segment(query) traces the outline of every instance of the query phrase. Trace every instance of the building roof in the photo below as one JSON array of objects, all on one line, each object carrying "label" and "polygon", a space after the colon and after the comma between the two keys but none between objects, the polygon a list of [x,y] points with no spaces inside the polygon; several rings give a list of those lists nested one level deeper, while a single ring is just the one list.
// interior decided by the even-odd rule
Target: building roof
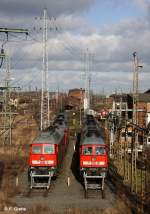
[{"label": "building roof", "polygon": [[149,89],[145,92],[143,92],[147,94],[148,92],[150,95],[150,89]]},{"label": "building roof", "polygon": [[146,103],[150,102],[150,93],[141,93],[143,94],[139,94],[138,98],[139,102],[146,102]]},{"label": "building roof", "polygon": [[125,102],[129,101],[128,100],[129,95],[127,94],[113,94],[109,96],[115,100],[115,102],[121,102],[119,101]]},{"label": "building roof", "polygon": [[69,92],[79,92],[77,91],[81,92],[79,91],[85,91],[85,89],[81,88],[73,88],[75,89],[70,89]]},{"label": "building roof", "polygon": [[[114,94],[109,97],[112,97],[115,101],[116,102],[121,102],[119,101],[126,102],[130,99],[131,101],[132,99],[133,94],[124,94],[120,95]],[[146,102],[146,103],[150,102],[150,90],[146,91],[148,92],[143,93],[139,93],[138,96],[138,101],[141,102]]]}]

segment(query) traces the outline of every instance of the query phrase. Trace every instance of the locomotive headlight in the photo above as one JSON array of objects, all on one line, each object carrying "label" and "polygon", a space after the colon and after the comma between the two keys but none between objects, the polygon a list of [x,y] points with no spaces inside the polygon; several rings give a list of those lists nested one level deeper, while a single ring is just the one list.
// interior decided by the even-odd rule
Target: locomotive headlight
[{"label": "locomotive headlight", "polygon": [[96,162],[96,165],[100,165],[101,166],[105,165],[105,162],[104,161],[103,161]]},{"label": "locomotive headlight", "polygon": [[93,163],[90,161],[83,161],[83,165],[91,165]]},{"label": "locomotive headlight", "polygon": [[40,160],[32,160],[32,164],[40,164]]},{"label": "locomotive headlight", "polygon": [[46,163],[44,164],[54,164],[54,161],[52,160],[48,160],[44,162]]}]

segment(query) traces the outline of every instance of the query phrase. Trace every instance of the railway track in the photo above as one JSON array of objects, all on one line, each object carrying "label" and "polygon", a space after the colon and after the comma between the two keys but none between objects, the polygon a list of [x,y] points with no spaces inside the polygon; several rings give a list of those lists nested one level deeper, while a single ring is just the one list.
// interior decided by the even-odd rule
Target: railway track
[{"label": "railway track", "polygon": [[94,199],[97,198],[95,199],[100,198],[104,198],[103,195],[102,191],[101,190],[93,189],[87,189],[89,190],[85,191],[84,196],[86,199],[91,198],[89,199]]},{"label": "railway track", "polygon": [[23,191],[22,196],[23,197],[27,197],[28,198],[33,197],[37,196],[35,197],[40,196],[45,197],[45,198],[49,196],[49,193],[51,193],[55,190],[54,189],[55,186],[53,182],[52,183],[49,189],[41,188],[37,188],[39,189],[35,188],[31,189],[30,188],[27,190]]}]

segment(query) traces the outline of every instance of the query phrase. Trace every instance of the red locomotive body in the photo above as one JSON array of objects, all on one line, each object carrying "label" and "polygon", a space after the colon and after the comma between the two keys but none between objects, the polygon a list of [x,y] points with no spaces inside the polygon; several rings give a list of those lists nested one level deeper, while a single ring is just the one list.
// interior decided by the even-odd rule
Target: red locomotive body
[{"label": "red locomotive body", "polygon": [[92,173],[95,172],[95,174],[98,174],[106,172],[108,167],[108,162],[107,147],[103,140],[101,136],[97,136],[92,130],[90,137],[89,134],[90,133],[86,133],[81,140],[80,147],[80,170],[81,172],[86,171],[88,174],[92,172]]},{"label": "red locomotive body", "polygon": [[[81,132],[80,147],[79,151],[80,163],[80,175],[84,178],[85,195],[87,198],[87,193],[88,189],[101,189],[102,191],[102,197],[104,197],[104,180],[106,176],[108,168],[108,162],[107,145],[106,145],[104,140],[102,137],[100,128],[95,120],[92,116],[87,116],[86,120]],[[92,184],[90,183],[91,181],[92,180]],[[97,182],[98,179],[98,184]]]},{"label": "red locomotive body", "polygon": [[86,145],[81,147],[80,160],[80,166],[81,170],[85,169],[86,168],[99,168],[101,170],[103,168],[107,169],[108,165],[107,154],[106,149],[106,145],[102,146],[98,145],[100,144],[94,145],[90,144],[92,145]]},{"label": "red locomotive body", "polygon": [[54,127],[51,127],[51,130],[43,131],[34,140],[30,145],[29,160],[29,164],[28,175],[30,184],[30,188],[37,187],[44,187],[49,188],[50,186],[50,182],[52,177],[57,176],[58,173],[60,168],[61,168],[62,164],[64,158],[68,143],[68,134],[69,132],[65,122],[64,119],[60,117],[56,119],[54,123]]},{"label": "red locomotive body", "polygon": [[[39,144],[35,142],[36,143],[31,144],[30,147],[30,153],[29,164],[31,167],[42,166],[51,166],[56,167],[57,163],[56,156],[56,146],[55,144],[51,144],[51,146],[48,142],[42,143],[41,141],[41,145],[39,142]],[[46,134],[48,133],[43,133]]]}]

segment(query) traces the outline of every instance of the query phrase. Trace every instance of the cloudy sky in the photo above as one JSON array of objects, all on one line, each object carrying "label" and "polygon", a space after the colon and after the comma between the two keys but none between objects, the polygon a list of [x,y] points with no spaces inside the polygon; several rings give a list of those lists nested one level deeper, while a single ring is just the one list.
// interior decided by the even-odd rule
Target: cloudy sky
[{"label": "cloudy sky", "polygon": [[[101,93],[104,91],[107,95],[117,90],[119,92],[130,92],[132,88],[133,57],[132,54],[136,50],[140,63],[144,67],[140,70],[139,77],[139,89],[143,92],[149,88],[150,74],[150,0],[56,0],[0,0],[0,28],[24,28],[29,30],[29,34],[27,38],[22,34],[10,34],[7,42],[6,35],[0,32],[0,45],[4,47],[6,53],[10,56],[11,60],[10,66],[13,79],[11,83],[14,86],[20,86],[25,89],[31,88],[33,89],[41,87],[42,53],[42,41],[43,9],[47,7],[48,17],[48,38],[49,66],[49,79],[48,81],[50,90],[55,90],[59,87],[60,90],[67,90],[71,88],[84,87],[85,72],[85,56],[89,56],[88,61],[90,65],[91,75],[91,88],[97,93]],[[2,84],[3,78],[5,71],[5,64],[2,65],[1,72],[1,76],[0,83]]]}]

